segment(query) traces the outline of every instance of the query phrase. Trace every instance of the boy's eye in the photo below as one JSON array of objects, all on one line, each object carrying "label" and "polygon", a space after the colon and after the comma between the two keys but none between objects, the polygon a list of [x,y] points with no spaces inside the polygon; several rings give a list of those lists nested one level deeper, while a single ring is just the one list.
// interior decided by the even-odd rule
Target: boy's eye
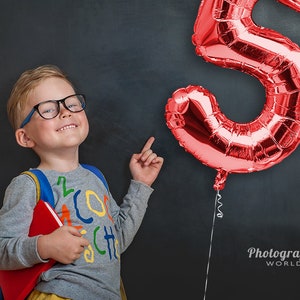
[{"label": "boy's eye", "polygon": [[53,112],[54,111],[56,110],[52,108],[50,108],[48,109],[43,111],[42,114],[48,114]]},{"label": "boy's eye", "polygon": [[76,107],[78,105],[75,103],[70,103],[69,105],[68,103],[68,108],[70,108],[71,109]]},{"label": "boy's eye", "polygon": [[55,103],[49,102],[51,103],[43,103],[43,104],[39,106],[39,110],[42,115],[50,115],[54,113],[56,113],[57,109],[57,107]]},{"label": "boy's eye", "polygon": [[65,104],[69,110],[75,112],[81,109],[81,104],[80,100],[76,97],[70,97],[65,100]]}]

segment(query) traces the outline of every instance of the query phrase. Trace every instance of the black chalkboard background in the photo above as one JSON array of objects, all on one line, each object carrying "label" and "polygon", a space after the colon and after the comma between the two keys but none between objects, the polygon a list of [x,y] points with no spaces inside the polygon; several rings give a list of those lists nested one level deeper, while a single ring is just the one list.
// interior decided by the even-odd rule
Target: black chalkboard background
[{"label": "black chalkboard background", "polygon": [[[129,300],[186,300],[203,299],[210,236],[212,225],[215,192],[212,187],[216,171],[205,166],[181,148],[167,127],[164,117],[166,101],[176,89],[192,84],[202,85],[214,93],[224,113],[236,122],[249,122],[260,113],[265,101],[265,90],[255,78],[240,72],[222,68],[208,63],[196,55],[191,40],[200,0],[127,0],[62,0],[58,1],[18,0],[1,1],[0,10],[0,117],[1,141],[0,155],[1,169],[0,179],[1,203],[5,189],[11,179],[22,171],[37,164],[36,158],[31,152],[17,146],[6,116],[6,102],[13,84],[23,70],[47,63],[56,64],[68,73],[79,91],[86,94],[91,128],[89,137],[81,148],[81,161],[98,166],[106,176],[114,197],[120,200],[126,191],[130,177],[128,163],[131,154],[139,150],[150,135],[156,136],[154,150],[165,158],[164,168],[154,186],[155,190],[143,223],[133,243],[123,256],[122,275]],[[221,192],[224,217],[216,220],[206,300],[223,299],[299,299],[299,258],[287,259],[282,263],[279,258],[272,261],[277,265],[268,266],[268,258],[249,258],[248,249],[252,247],[264,251],[298,250],[300,237],[299,167],[297,150],[279,164],[265,171],[246,174],[230,174],[225,189]],[[252,13],[256,23],[280,32],[300,45],[300,14],[273,0],[260,0]]]}]

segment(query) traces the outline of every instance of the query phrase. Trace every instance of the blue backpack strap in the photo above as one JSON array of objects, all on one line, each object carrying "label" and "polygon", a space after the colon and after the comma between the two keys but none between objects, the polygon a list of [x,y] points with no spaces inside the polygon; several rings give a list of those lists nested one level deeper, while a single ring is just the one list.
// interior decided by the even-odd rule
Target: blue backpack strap
[{"label": "blue backpack strap", "polygon": [[109,189],[108,184],[104,176],[100,170],[96,167],[91,165],[85,164],[81,164],[81,166],[89,170],[95,174],[102,182],[106,188],[109,193]]},{"label": "blue backpack strap", "polygon": [[41,199],[42,200],[48,203],[54,208],[55,204],[54,197],[51,186],[47,178],[42,171],[41,171],[37,169],[31,169],[31,170],[23,172],[22,174],[26,174],[30,176],[35,182],[36,186],[36,189],[37,201]]}]

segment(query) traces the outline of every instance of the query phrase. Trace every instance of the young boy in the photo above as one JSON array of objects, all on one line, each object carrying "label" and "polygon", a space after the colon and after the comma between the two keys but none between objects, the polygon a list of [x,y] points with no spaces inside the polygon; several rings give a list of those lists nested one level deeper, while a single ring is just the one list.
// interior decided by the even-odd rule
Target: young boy
[{"label": "young boy", "polygon": [[149,197],[154,190],[150,187],[157,177],[163,164],[163,159],[150,150],[155,138],[150,137],[139,154],[133,154],[129,164],[132,179],[127,193],[119,207],[96,175],[79,164],[79,145],[88,137],[89,125],[84,109],[86,105],[84,96],[76,93],[72,84],[58,67],[50,65],[45,65],[23,73],[15,84],[8,102],[8,117],[15,131],[16,142],[21,146],[32,149],[40,159],[38,167],[47,177],[52,187],[55,198],[55,210],[63,220],[65,225],[50,234],[33,237],[28,237],[28,230],[31,222],[33,210],[36,204],[36,185],[29,175],[22,174],[14,178],[7,188],[0,214],[0,269],[20,269],[53,259],[58,262],[52,268],[41,275],[38,283],[28,299],[108,299],[112,300],[120,299],[120,255],[131,243],[143,219]]}]

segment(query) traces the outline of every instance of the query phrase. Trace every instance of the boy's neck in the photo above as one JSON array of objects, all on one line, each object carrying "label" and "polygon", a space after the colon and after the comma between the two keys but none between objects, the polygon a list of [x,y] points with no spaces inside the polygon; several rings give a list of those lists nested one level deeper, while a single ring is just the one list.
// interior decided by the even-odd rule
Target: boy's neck
[{"label": "boy's neck", "polygon": [[78,161],[77,163],[69,164],[61,164],[57,165],[42,163],[39,164],[38,168],[44,170],[54,170],[60,172],[67,172],[75,170],[79,165]]},{"label": "boy's neck", "polygon": [[74,156],[69,158],[63,157],[53,157],[41,158],[40,164],[39,164],[38,168],[45,170],[53,170],[61,172],[68,172],[76,169],[79,165],[79,163],[78,156]]}]

